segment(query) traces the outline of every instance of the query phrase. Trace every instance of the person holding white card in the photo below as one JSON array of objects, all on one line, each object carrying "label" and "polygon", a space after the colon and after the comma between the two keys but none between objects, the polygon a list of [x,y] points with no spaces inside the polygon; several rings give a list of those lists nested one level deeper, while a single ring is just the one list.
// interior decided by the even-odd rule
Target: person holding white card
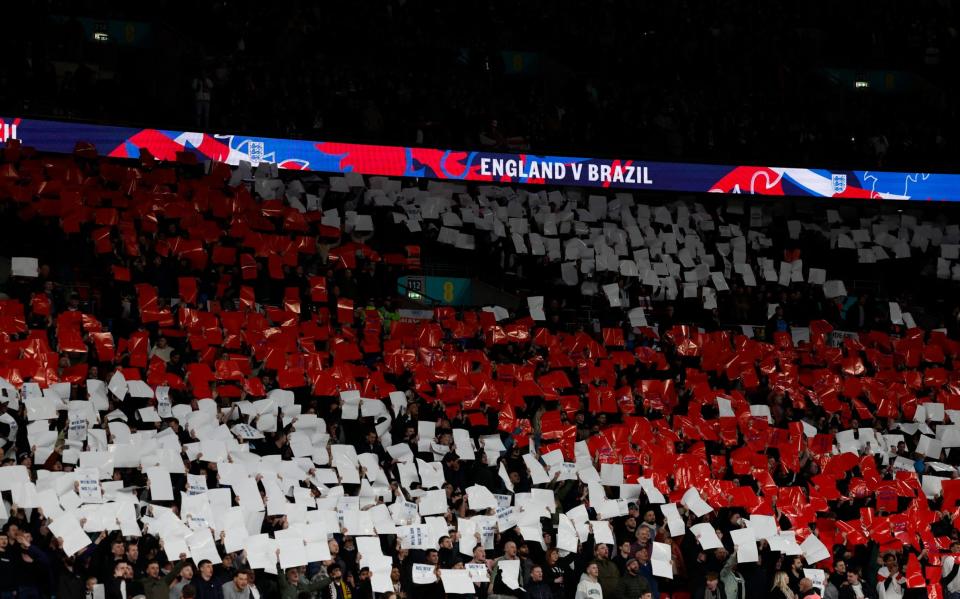
[{"label": "person holding white card", "polygon": [[[744,578],[737,570],[738,563],[736,551],[733,551],[726,559],[719,575],[722,582],[726,590],[728,597],[735,597],[737,598],[746,596],[746,582]],[[719,559],[727,555],[726,549],[718,549],[716,553]]]},{"label": "person holding white card", "polygon": [[530,574],[530,580],[524,588],[527,593],[528,599],[560,599],[554,595],[552,588],[544,579],[544,570],[542,566],[538,565],[534,565],[531,569]]},{"label": "person holding white card", "polygon": [[[488,590],[488,594],[489,599],[508,599],[514,596],[512,591],[520,586],[519,573],[520,558],[519,558],[516,545],[513,541],[507,541],[504,545],[504,555],[494,561],[490,574],[490,581]],[[504,562],[513,562],[517,562],[516,567],[510,568],[505,568]],[[505,575],[516,576],[516,580],[506,580]]]},{"label": "person holding white card", "polygon": [[[302,578],[299,568],[289,568],[278,577],[278,581],[279,591],[281,599],[296,599],[301,592],[312,593],[328,588],[332,582],[332,578],[325,576],[316,578],[312,581],[308,582]],[[279,559],[279,548],[276,553]]]}]

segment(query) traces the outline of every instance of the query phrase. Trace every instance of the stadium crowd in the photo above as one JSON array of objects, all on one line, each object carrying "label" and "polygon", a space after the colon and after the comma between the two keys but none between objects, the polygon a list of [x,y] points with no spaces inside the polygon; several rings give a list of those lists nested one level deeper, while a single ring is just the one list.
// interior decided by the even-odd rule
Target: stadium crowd
[{"label": "stadium crowd", "polygon": [[[880,10],[867,10],[860,4],[724,2],[696,9],[687,3],[639,4],[622,0],[568,0],[524,6],[497,0],[464,14],[461,6],[411,0],[344,3],[333,7],[297,2],[280,4],[164,1],[146,6],[48,0],[23,6],[2,45],[7,59],[0,64],[0,112],[13,117],[52,116],[179,129],[463,149],[481,146],[524,148],[561,155],[617,155],[650,159],[933,171],[952,168],[958,141],[956,4],[945,1],[921,1],[904,8],[889,2]],[[94,40],[95,26],[111,30],[109,42]],[[870,90],[854,88],[854,78],[868,81]]]},{"label": "stadium crowd", "polygon": [[[5,522],[0,539],[0,597],[163,599],[461,597],[554,599],[692,597],[699,599],[956,597],[960,592],[960,534],[957,529],[960,398],[956,310],[927,290],[950,288],[960,233],[945,223],[893,212],[845,226],[840,213],[782,219],[761,207],[681,199],[662,203],[643,196],[393,181],[301,175],[280,180],[271,168],[178,162],[105,160],[85,143],[71,156],[38,155],[14,140],[0,158],[0,254],[15,257],[0,306],[0,435],[5,443],[0,485]],[[427,315],[402,309],[396,277],[418,271],[430,255],[476,266],[475,274],[528,299],[510,309],[437,306]],[[848,273],[869,270],[913,273],[875,288],[876,298],[847,295]]]}]

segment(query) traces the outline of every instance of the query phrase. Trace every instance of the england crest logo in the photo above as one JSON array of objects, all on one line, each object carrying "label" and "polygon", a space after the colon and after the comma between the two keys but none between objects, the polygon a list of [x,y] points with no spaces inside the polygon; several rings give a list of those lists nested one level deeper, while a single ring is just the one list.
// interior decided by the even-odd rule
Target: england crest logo
[{"label": "england crest logo", "polygon": [[844,192],[847,188],[847,174],[833,174],[832,177],[832,183],[833,189],[835,194],[840,194]]},{"label": "england crest logo", "polygon": [[248,150],[251,164],[255,166],[264,160],[264,142],[250,141],[248,143]]}]

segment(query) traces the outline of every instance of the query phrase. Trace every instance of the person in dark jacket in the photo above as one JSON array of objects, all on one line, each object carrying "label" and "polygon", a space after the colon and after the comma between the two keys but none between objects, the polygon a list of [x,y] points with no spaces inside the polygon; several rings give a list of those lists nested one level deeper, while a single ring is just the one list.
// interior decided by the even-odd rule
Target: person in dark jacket
[{"label": "person in dark jacket", "polygon": [[36,599],[52,595],[54,589],[51,577],[52,570],[49,557],[32,543],[32,535],[28,532],[22,532],[18,535],[19,555],[15,562],[17,585],[17,597],[24,599]]},{"label": "person in dark jacket", "polygon": [[142,585],[132,579],[133,573],[133,567],[126,560],[121,560],[115,563],[113,576],[105,585],[105,595],[106,599],[131,599],[137,595],[143,595],[143,590]]},{"label": "person in dark jacket", "polygon": [[553,590],[550,584],[544,580],[544,574],[543,569],[540,565],[536,565],[531,569],[530,576],[530,581],[525,587],[528,599],[559,599],[554,596]]},{"label": "person in dark jacket", "polygon": [[359,569],[358,578],[358,582],[356,586],[356,589],[353,595],[353,599],[374,599],[374,593],[372,587],[372,573],[368,567],[363,567]]},{"label": "person in dark jacket", "polygon": [[609,547],[605,544],[601,543],[596,545],[594,551],[595,557],[593,562],[597,564],[599,572],[599,581],[605,596],[613,596],[620,577],[619,570],[614,562],[609,559]]},{"label": "person in dark jacket", "polygon": [[140,583],[144,588],[144,593],[147,599],[168,599],[170,586],[179,574],[183,566],[186,565],[186,554],[181,554],[180,559],[166,575],[161,576],[160,565],[156,559],[151,559],[146,562],[145,576],[138,579]]},{"label": "person in dark jacket", "polygon": [[775,332],[790,332],[790,326],[785,316],[783,307],[778,305],[769,319],[766,324],[765,332],[768,340],[772,340]]},{"label": "person in dark jacket", "polygon": [[12,597],[16,591],[16,562],[14,556],[14,550],[9,545],[10,541],[7,535],[7,527],[5,526],[0,536],[0,597]]},{"label": "person in dark jacket", "polygon": [[71,557],[60,560],[54,560],[54,572],[57,584],[56,591],[56,597],[64,599],[85,599],[86,593],[86,578],[77,570],[75,560]]},{"label": "person in dark jacket", "polygon": [[220,580],[214,575],[212,562],[209,560],[201,560],[198,565],[199,575],[194,578],[191,584],[196,588],[196,595],[197,599],[223,599],[223,595],[222,586],[224,581]]},{"label": "person in dark jacket", "polygon": [[353,586],[343,577],[341,568],[337,565],[333,565],[327,570],[331,580],[325,589],[321,589],[319,594],[324,597],[329,597],[332,599],[346,599],[351,598],[355,590]]},{"label": "person in dark jacket", "polygon": [[851,568],[847,570],[846,580],[839,585],[838,590],[838,599],[855,599],[861,596],[867,599],[873,599],[876,597],[875,586],[868,584],[861,579],[858,569]]},{"label": "person in dark jacket", "polygon": [[126,548],[121,537],[106,542],[107,533],[101,533],[99,537],[94,541],[93,548],[93,554],[91,560],[91,568],[93,572],[99,580],[104,581],[110,580],[113,576],[116,563],[123,561]]},{"label": "person in dark jacket", "polygon": [[723,584],[719,579],[717,572],[707,572],[706,577],[705,584],[698,588],[694,596],[695,599],[725,599],[727,595]]},{"label": "person in dark jacket", "polygon": [[633,558],[626,561],[625,570],[618,583],[616,592],[616,596],[620,599],[638,599],[642,594],[651,590],[646,578],[640,575],[640,565],[638,560]]},{"label": "person in dark jacket", "polygon": [[656,578],[653,573],[649,550],[645,548],[641,548],[636,554],[636,558],[638,563],[638,574],[646,583],[654,599],[659,599],[659,586]]},{"label": "person in dark jacket", "polygon": [[296,599],[300,593],[305,593],[312,594],[322,590],[327,590],[331,583],[330,575],[333,568],[340,568],[340,565],[334,565],[327,568],[327,576],[316,577],[313,581],[308,582],[302,577],[298,568],[290,568],[278,577],[278,588],[280,599]]}]

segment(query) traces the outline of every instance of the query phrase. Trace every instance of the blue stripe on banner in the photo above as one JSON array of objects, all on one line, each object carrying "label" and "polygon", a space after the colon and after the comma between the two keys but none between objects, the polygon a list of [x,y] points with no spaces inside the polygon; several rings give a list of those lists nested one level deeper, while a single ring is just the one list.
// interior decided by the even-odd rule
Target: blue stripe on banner
[{"label": "blue stripe on banner", "polygon": [[161,159],[173,159],[178,151],[190,150],[204,160],[223,160],[235,166],[242,160],[275,162],[283,168],[308,169],[323,172],[424,178],[495,183],[523,183],[664,191],[878,199],[960,201],[960,174],[786,168],[762,166],[653,162],[625,159],[540,156],[488,152],[307,141],[235,135],[218,135],[3,117],[2,133],[44,152],[71,153],[77,141],[92,142],[103,155],[136,158],[142,148]]}]

